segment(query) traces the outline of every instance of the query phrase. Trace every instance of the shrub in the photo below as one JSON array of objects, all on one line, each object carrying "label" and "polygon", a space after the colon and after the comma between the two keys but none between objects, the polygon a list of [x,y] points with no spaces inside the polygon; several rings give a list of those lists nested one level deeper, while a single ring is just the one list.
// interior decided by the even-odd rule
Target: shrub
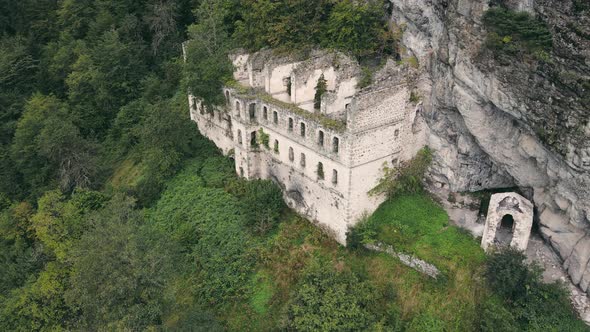
[{"label": "shrub", "polygon": [[324,264],[320,262],[311,266],[304,275],[289,307],[288,314],[288,328],[296,330],[312,331],[357,330],[365,330],[375,321],[375,317],[368,309],[376,299],[375,291],[368,282],[359,280],[357,276],[350,272],[336,272],[330,264]]},{"label": "shrub", "polygon": [[372,83],[373,77],[373,70],[370,69],[372,68],[364,67],[363,66],[360,80],[357,86],[357,88],[361,89],[364,88],[368,86]]},{"label": "shrub", "polygon": [[325,79],[323,74],[322,73],[318,79],[317,84],[315,88],[316,91],[314,97],[314,109],[319,110],[321,107],[321,98],[323,94],[327,91],[327,82]]},{"label": "shrub", "polygon": [[374,241],[377,235],[374,225],[369,223],[369,216],[366,214],[364,214],[356,225],[348,230],[346,234],[347,247],[354,249],[362,248],[364,244],[370,243]]},{"label": "shrub", "polygon": [[[578,331],[586,331],[587,328],[582,321],[578,320],[571,306],[566,289],[560,283],[544,284],[541,277],[542,269],[534,264],[526,264],[524,253],[512,248],[505,248],[490,255],[485,272],[486,280],[491,290],[496,294],[513,317],[516,324],[515,330],[525,330]],[[482,328],[493,328],[497,330],[500,319],[504,320],[503,325],[511,318],[495,304],[488,303],[483,306],[483,311],[491,311],[499,318],[489,317],[481,321]]]},{"label": "shrub", "polygon": [[264,132],[263,128],[260,128],[258,132],[258,137],[257,135],[258,143],[258,144],[262,144],[267,150],[270,149],[270,145],[269,144],[270,138],[268,134]]},{"label": "shrub", "polygon": [[514,302],[526,297],[528,290],[532,287],[536,287],[540,279],[541,272],[539,266],[529,265],[525,264],[526,256],[521,252],[511,247],[491,254],[486,264],[486,278],[489,285],[501,298]]},{"label": "shrub", "polygon": [[369,195],[385,194],[391,198],[398,194],[411,193],[416,193],[422,191],[422,179],[426,170],[432,161],[432,152],[428,147],[424,147],[419,151],[415,157],[410,160],[403,162],[398,166],[390,167],[385,164],[383,167],[383,176],[375,187],[369,191]]},{"label": "shrub", "polygon": [[488,31],[488,35],[486,45],[498,53],[513,55],[523,52],[532,54],[536,52],[543,51],[547,54],[551,51],[552,45],[552,35],[545,23],[535,18],[526,12],[518,12],[499,7],[495,7],[487,11],[483,17],[483,23]]},{"label": "shrub", "polygon": [[239,197],[244,209],[247,213],[246,225],[256,234],[263,235],[273,228],[278,223],[281,212],[285,207],[282,197],[282,193],[279,187],[270,180],[255,180],[253,181],[245,181],[245,189]]},{"label": "shrub", "polygon": [[151,212],[151,219],[177,242],[181,245],[181,249],[188,261],[184,263],[196,268],[198,277],[198,292],[203,303],[216,304],[243,294],[252,268],[251,237],[244,229],[247,212],[237,198],[220,188],[207,188],[202,186],[203,182],[194,171],[194,167],[190,166],[170,181],[168,187]]}]

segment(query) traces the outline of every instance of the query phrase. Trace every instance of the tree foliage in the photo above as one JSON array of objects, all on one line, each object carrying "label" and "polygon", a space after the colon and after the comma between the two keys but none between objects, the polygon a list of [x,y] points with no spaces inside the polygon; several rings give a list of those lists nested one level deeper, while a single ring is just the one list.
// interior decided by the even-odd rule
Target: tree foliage
[{"label": "tree foliage", "polygon": [[[526,263],[526,256],[516,249],[510,247],[492,253],[486,264],[485,278],[490,288],[497,297],[492,297],[486,300],[482,306],[482,312],[480,324],[482,330],[509,330],[519,331],[523,330],[532,331],[550,330],[563,331],[586,331],[587,327],[582,322],[575,319],[575,315],[569,303],[568,293],[560,283],[547,284],[542,282],[542,270],[538,265]],[[499,305],[498,300],[505,306]]]},{"label": "tree foliage", "polygon": [[225,7],[226,0],[213,0],[211,1],[203,1],[196,12],[197,23],[189,27],[189,40],[185,45],[186,56],[185,73],[185,85],[193,94],[202,98],[207,105],[222,104],[224,101],[221,86],[231,78],[233,68],[227,54],[232,47],[227,25],[223,23],[228,13]]}]

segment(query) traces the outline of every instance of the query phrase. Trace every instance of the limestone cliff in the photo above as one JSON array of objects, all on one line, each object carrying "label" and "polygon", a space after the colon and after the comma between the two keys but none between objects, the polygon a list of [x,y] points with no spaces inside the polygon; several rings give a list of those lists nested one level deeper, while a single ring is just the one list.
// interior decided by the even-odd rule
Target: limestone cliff
[{"label": "limestone cliff", "polygon": [[[513,186],[517,186],[528,192],[535,203],[537,220],[542,234],[560,256],[573,282],[587,292],[590,282],[590,236],[586,234],[590,223],[590,13],[581,0],[518,0],[503,1],[448,0],[392,0],[393,10],[392,21],[404,28],[403,43],[408,56],[417,56],[427,82],[418,87],[423,95],[424,118],[430,130],[430,146],[436,150],[435,161],[429,178],[440,187],[458,192]],[[499,63],[484,46],[486,32],[482,24],[482,15],[490,7],[490,2],[503,4],[517,10],[525,10],[545,21],[553,34],[554,44],[549,61]]]}]

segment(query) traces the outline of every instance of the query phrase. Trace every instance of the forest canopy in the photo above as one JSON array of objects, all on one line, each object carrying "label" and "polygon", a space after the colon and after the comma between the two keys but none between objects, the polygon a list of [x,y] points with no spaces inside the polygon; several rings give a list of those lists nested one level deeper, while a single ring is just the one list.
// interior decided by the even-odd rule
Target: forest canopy
[{"label": "forest canopy", "polygon": [[[209,105],[222,103],[221,86],[231,77],[232,67],[227,55],[231,50],[272,48],[279,52],[304,52],[317,46],[346,52],[363,61],[397,54],[398,45],[389,25],[389,1],[321,0],[0,0],[0,331],[117,330],[212,331],[233,330],[359,330],[515,330],[533,324],[539,330],[583,330],[558,285],[542,286],[536,269],[530,269],[517,254],[498,255],[485,270],[482,252],[472,238],[447,225],[446,213],[420,190],[412,190],[420,172],[409,172],[409,180],[386,190],[395,194],[357,234],[359,239],[372,239],[374,228],[409,231],[412,225],[437,225],[449,230],[414,239],[421,250],[445,263],[447,279],[433,282],[388,256],[341,246],[285,206],[280,188],[270,181],[246,181],[236,176],[233,161],[222,155],[212,143],[201,136],[188,115],[187,90],[202,98]],[[408,225],[384,216],[399,216],[399,206],[411,207],[419,221]],[[440,256],[440,243],[447,243],[445,252],[470,252],[466,255]],[[502,292],[496,294],[487,285],[505,284]],[[528,281],[527,287],[508,282],[516,277]],[[436,213],[424,212],[425,203]],[[186,63],[183,58],[183,42],[187,53]]]}]

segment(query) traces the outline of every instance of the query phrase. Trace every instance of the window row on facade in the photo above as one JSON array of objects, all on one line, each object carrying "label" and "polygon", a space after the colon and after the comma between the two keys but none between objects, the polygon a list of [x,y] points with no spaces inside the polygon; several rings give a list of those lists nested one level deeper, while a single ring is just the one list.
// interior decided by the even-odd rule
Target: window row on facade
[{"label": "window row on facade", "polygon": [[[318,162],[316,166],[316,174],[318,180],[324,180],[325,178],[324,167],[322,162]],[[253,147],[258,147],[257,134],[256,130],[250,133],[250,145]],[[306,168],[306,155],[302,151],[299,155],[299,164],[302,168]],[[295,163],[295,152],[293,148],[289,146],[288,153],[288,158],[291,163]],[[272,149],[276,154],[280,154],[279,143],[278,139],[273,139]],[[338,182],[338,171],[333,168],[331,181],[335,186]],[[242,133],[239,128],[237,131],[237,138],[238,144],[243,145],[243,140]]]},{"label": "window row on facade", "polygon": [[[317,145],[321,147],[325,147],[326,143],[325,132],[320,129],[317,133],[317,142],[316,140]],[[331,142],[331,152],[335,153],[339,153],[339,144],[340,139],[333,135]],[[306,122],[300,121],[298,125],[299,127],[299,136],[305,139],[308,135],[306,126]],[[248,106],[250,120],[256,120],[256,104],[251,102]],[[294,132],[295,127],[295,123],[293,117],[288,117],[287,130],[290,132]],[[265,121],[269,121],[269,108],[265,105],[263,105],[262,110],[262,119]],[[279,116],[278,111],[274,110],[272,112],[272,123],[277,126],[279,125]],[[237,117],[241,117],[241,105],[240,101],[236,100],[235,103],[235,113]]]}]

